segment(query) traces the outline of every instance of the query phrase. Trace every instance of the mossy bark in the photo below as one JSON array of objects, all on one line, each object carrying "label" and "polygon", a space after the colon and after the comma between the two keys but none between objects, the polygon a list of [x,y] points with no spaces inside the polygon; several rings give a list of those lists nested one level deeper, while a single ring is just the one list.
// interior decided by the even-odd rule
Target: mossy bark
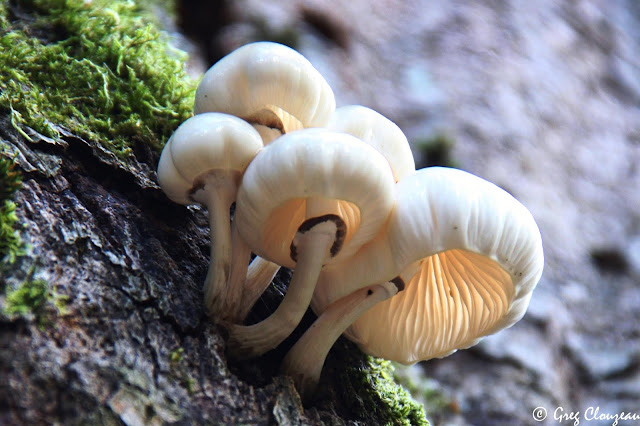
[{"label": "mossy bark", "polygon": [[[290,379],[277,375],[279,364],[295,335],[273,352],[257,360],[231,366],[225,356],[226,331],[207,320],[201,287],[207,271],[209,242],[206,212],[170,203],[157,185],[154,172],[158,157],[158,144],[185,113],[169,111],[171,94],[157,93],[158,99],[129,103],[122,91],[163,75],[148,75],[132,67],[125,77],[118,75],[118,61],[111,65],[105,60],[95,72],[100,85],[94,88],[98,99],[118,99],[120,106],[106,103],[97,110],[81,109],[82,115],[70,117],[55,111],[45,90],[32,99],[18,90],[40,90],[42,82],[12,84],[16,75],[31,76],[25,69],[34,64],[16,64],[14,77],[2,74],[0,105],[0,144],[23,176],[23,188],[14,195],[21,236],[26,245],[25,254],[0,270],[0,424],[165,424],[347,424],[422,423],[421,411],[379,368],[352,345],[341,341],[330,359],[320,398],[311,407],[303,408]],[[72,37],[91,39],[95,34],[74,34],[60,30],[65,17],[58,15],[55,37],[42,38],[44,27],[37,1],[0,2],[3,15],[0,36],[47,47],[64,42],[66,54],[72,55]],[[259,303],[251,318],[256,321],[276,309],[291,275],[284,269]],[[117,135],[110,128],[90,132],[86,127],[95,112],[103,124],[124,110],[137,115],[140,126],[123,125]],[[25,306],[7,310],[8,295],[34,282],[46,286],[34,307],[23,297]],[[87,63],[77,57],[58,64],[61,74],[68,68],[70,76]],[[150,108],[163,118],[157,128],[144,108]],[[85,2],[54,2],[60,8]],[[156,37],[147,37],[143,43],[164,43]],[[126,22],[124,12],[115,5],[120,22]],[[127,28],[116,25],[110,30],[126,32]],[[313,320],[308,312],[304,326]],[[105,47],[93,39],[96,49]],[[119,140],[115,148],[107,142]],[[170,68],[155,67],[163,73]]]}]

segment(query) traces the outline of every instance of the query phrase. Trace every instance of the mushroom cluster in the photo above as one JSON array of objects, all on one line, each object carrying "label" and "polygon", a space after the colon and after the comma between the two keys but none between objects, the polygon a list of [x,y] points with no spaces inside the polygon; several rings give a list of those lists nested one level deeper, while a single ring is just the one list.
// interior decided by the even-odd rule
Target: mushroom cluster
[{"label": "mushroom cluster", "polygon": [[[298,52],[274,42],[249,43],[226,56],[206,72],[196,92],[194,114],[177,129],[163,149],[158,168],[159,184],[171,200],[184,204],[201,204],[208,208],[211,231],[211,261],[204,286],[204,302],[211,318],[226,325],[230,335],[227,345],[228,356],[238,359],[256,357],[278,346],[295,328],[310,305],[319,317],[283,359],[282,372],[292,377],[303,399],[312,397],[329,350],[341,334],[352,340],[366,353],[407,364],[447,355],[477,343],[481,338],[513,325],[523,316],[543,268],[542,238],[530,212],[508,193],[481,178],[456,169],[432,167],[416,171],[408,141],[398,126],[377,112],[360,105],[336,107],[332,90],[316,69]],[[254,325],[241,324],[281,265],[294,271],[283,301],[270,317]],[[232,222],[229,211],[233,202],[237,204]]]}]

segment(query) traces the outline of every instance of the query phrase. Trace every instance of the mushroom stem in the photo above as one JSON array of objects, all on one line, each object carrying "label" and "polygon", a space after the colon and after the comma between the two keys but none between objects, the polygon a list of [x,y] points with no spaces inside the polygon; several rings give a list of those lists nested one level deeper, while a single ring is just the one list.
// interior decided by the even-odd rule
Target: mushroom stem
[{"label": "mushroom stem", "polygon": [[232,198],[224,188],[216,188],[212,190],[203,191],[206,198],[203,203],[207,206],[210,226],[210,260],[209,269],[203,286],[205,307],[211,317],[218,317],[222,312],[224,308],[231,263],[232,247],[229,210],[232,203]]},{"label": "mushroom stem", "polygon": [[325,261],[330,255],[330,250],[335,241],[337,228],[336,224],[330,219],[317,224],[305,232],[298,232],[294,241],[297,247],[297,264],[292,276],[286,295],[274,313],[262,322],[249,326],[229,325],[230,337],[228,343],[228,352],[231,357],[238,359],[244,359],[259,356],[276,347],[287,337],[291,334],[302,318],[310,303],[320,271]]},{"label": "mushroom stem", "polygon": [[324,362],[329,351],[335,342],[348,327],[365,312],[376,304],[389,298],[396,294],[399,290],[398,286],[392,282],[362,288],[332,303],[317,319],[291,349],[285,357],[281,366],[281,372],[293,378],[297,389],[303,401],[308,401],[313,395],[319,381]]},{"label": "mushroom stem", "polygon": [[224,312],[221,312],[221,318],[233,322],[240,322],[243,318],[239,317],[242,303],[243,305],[243,297],[245,282],[247,275],[248,267],[251,255],[251,250],[247,243],[241,237],[234,222],[231,225],[231,240],[232,248],[230,272],[227,288]]},{"label": "mushroom stem", "polygon": [[243,321],[246,317],[259,298],[264,292],[268,285],[270,284],[280,268],[280,265],[276,264],[258,256],[250,264],[247,271],[245,283],[243,287],[242,300],[238,305],[235,317],[237,319],[236,323]]}]

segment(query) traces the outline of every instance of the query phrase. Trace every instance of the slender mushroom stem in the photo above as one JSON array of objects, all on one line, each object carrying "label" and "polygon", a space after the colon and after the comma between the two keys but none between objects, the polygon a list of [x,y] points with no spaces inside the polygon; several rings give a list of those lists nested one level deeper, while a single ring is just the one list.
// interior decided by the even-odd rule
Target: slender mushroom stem
[{"label": "slender mushroom stem", "polygon": [[244,359],[259,356],[279,345],[298,325],[310,303],[320,271],[324,263],[331,255],[330,251],[335,242],[338,229],[336,223],[330,220],[324,220],[304,232],[298,232],[294,240],[297,250],[297,264],[286,294],[284,298],[274,313],[262,322],[249,326],[229,325],[230,337],[228,343],[228,351],[230,356],[239,359]]},{"label": "slender mushroom stem", "polygon": [[281,366],[281,371],[293,378],[297,389],[303,401],[309,400],[315,392],[327,354],[335,342],[346,329],[365,312],[378,303],[391,297],[402,289],[395,282],[389,282],[360,289],[332,303],[317,319],[291,349],[285,357]]},{"label": "slender mushroom stem", "polygon": [[238,316],[243,299],[244,287],[251,255],[251,250],[247,243],[241,237],[234,223],[231,223],[231,238],[232,250],[230,272],[227,288],[224,312],[222,312],[222,319],[237,323],[243,319]]},{"label": "slender mushroom stem", "polygon": [[237,190],[236,177],[233,173],[221,172],[207,177],[203,187],[193,195],[193,199],[207,206],[210,228],[210,263],[203,287],[204,295],[204,302],[210,316],[216,318],[224,311],[227,291],[227,285],[231,271],[232,245],[229,210]]},{"label": "slender mushroom stem", "polygon": [[234,316],[236,319],[236,323],[243,321],[246,317],[259,298],[264,292],[275,276],[280,268],[280,265],[277,264],[260,257],[256,257],[250,264],[247,271],[245,283],[243,287],[242,300],[238,305],[236,314]]}]

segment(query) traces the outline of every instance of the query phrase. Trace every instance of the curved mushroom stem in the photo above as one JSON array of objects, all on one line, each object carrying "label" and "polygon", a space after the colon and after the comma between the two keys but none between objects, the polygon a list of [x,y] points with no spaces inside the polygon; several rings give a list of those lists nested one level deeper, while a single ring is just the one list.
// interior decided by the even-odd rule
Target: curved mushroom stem
[{"label": "curved mushroom stem", "polygon": [[245,282],[249,263],[251,255],[251,250],[247,243],[241,237],[234,223],[231,223],[231,238],[232,250],[229,280],[228,279],[224,311],[221,314],[221,319],[233,322],[240,322],[243,318],[238,317],[243,303],[243,298]]},{"label": "curved mushroom stem", "polygon": [[242,300],[238,305],[236,314],[234,316],[236,319],[236,323],[242,322],[246,317],[259,298],[274,278],[281,266],[260,257],[256,257],[250,264],[247,271],[245,283],[243,287]]},{"label": "curved mushroom stem", "polygon": [[297,264],[286,294],[284,298],[274,313],[262,322],[249,326],[229,325],[230,337],[228,343],[228,351],[230,356],[237,359],[244,359],[259,356],[279,345],[283,340],[291,334],[302,318],[310,303],[321,268],[326,260],[330,255],[330,251],[336,239],[337,225],[331,219],[319,223],[304,232],[298,232],[294,240],[297,248]]},{"label": "curved mushroom stem", "polygon": [[398,286],[392,282],[362,288],[334,302],[323,312],[291,349],[285,357],[281,366],[281,372],[293,378],[297,389],[303,401],[308,401],[313,395],[319,381],[324,362],[329,351],[335,342],[346,329],[365,312],[376,304],[389,298],[396,294],[399,290]]},{"label": "curved mushroom stem", "polygon": [[236,182],[238,178],[235,173],[216,173],[209,176],[205,179],[204,186],[191,197],[196,201],[207,206],[210,229],[210,263],[203,287],[204,295],[204,302],[210,317],[218,318],[224,310],[227,291],[227,285],[230,274],[232,251],[232,242],[230,226],[230,215],[229,211],[237,190]]}]

